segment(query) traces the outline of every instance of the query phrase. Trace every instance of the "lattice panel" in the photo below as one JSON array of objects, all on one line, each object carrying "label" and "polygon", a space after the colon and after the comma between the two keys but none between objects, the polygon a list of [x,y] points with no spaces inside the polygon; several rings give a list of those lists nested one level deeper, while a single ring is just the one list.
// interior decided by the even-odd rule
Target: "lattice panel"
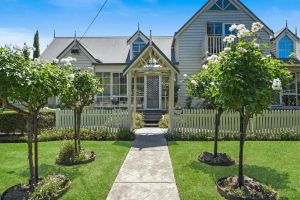
[{"label": "lattice panel", "polygon": [[147,107],[150,109],[158,109],[159,107],[159,77],[157,76],[148,76],[147,79]]}]

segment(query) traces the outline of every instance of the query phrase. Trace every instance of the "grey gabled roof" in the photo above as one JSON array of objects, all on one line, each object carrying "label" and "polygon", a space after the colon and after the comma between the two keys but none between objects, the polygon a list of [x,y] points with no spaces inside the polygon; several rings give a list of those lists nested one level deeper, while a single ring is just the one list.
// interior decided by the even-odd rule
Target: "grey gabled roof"
[{"label": "grey gabled roof", "polygon": [[[89,53],[90,55],[101,63],[105,64],[106,63],[112,63],[116,64],[120,63],[121,64],[130,62],[129,58],[130,52],[130,45],[127,43],[130,38],[129,36],[121,36],[119,37],[85,37],[78,41]],[[74,41],[74,37],[56,37],[42,54],[40,59],[48,60],[52,60],[56,58],[64,52]],[[172,46],[173,36],[153,36],[153,40],[158,47],[168,58],[168,59],[172,60]]]},{"label": "grey gabled roof", "polygon": [[278,31],[274,34],[274,38],[272,39],[277,39],[283,32],[287,32],[291,34],[294,38],[295,39],[299,40],[299,37],[294,33],[287,27],[283,28]]}]

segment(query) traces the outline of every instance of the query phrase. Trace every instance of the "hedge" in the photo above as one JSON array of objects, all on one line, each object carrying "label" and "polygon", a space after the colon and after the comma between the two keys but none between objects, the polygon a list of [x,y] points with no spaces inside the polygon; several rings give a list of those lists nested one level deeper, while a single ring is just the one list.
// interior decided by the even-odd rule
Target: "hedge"
[{"label": "hedge", "polygon": [[[105,130],[95,130],[81,128],[81,140],[94,141],[113,141],[117,140],[130,141],[134,139],[134,135],[131,131],[126,129],[122,129],[115,133],[109,132]],[[74,137],[74,130],[72,129],[59,129],[53,128],[55,129],[50,129],[42,131],[41,132],[38,137],[38,140],[41,142],[53,141],[72,140]],[[27,142],[27,137],[25,136],[8,136],[4,137],[0,137],[0,143],[6,143],[23,142]]]},{"label": "hedge", "polygon": [[[275,133],[248,133],[246,136],[246,140],[251,141],[300,141],[300,133],[294,132],[296,131],[290,130],[291,131],[286,130],[281,132]],[[168,132],[166,135],[167,140],[170,141],[213,141],[214,139],[214,133],[186,133],[172,132]],[[239,141],[240,137],[241,136],[237,133],[223,133],[219,135],[219,140],[222,141]]]},{"label": "hedge", "polygon": [[[26,132],[26,121],[24,117],[20,114],[13,111],[6,111],[2,113],[0,113],[0,133],[22,133]],[[39,130],[47,129],[55,127],[55,111],[49,110],[45,111],[43,111],[39,114],[38,121],[38,126]]]}]

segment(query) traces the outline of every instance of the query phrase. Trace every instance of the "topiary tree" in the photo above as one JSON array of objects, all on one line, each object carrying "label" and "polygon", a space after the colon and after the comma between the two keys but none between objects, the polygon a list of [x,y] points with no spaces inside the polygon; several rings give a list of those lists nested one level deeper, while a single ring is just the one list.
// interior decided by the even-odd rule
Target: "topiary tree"
[{"label": "topiary tree", "polygon": [[286,67],[279,61],[265,54],[266,45],[257,43],[260,38],[255,34],[264,26],[259,23],[253,23],[252,27],[252,31],[248,30],[243,24],[239,25],[233,25],[229,30],[236,34],[225,37],[224,42],[229,46],[220,55],[220,57],[216,56],[213,59],[215,63],[214,66],[216,69],[215,80],[211,84],[216,86],[215,95],[217,98],[217,102],[224,106],[225,109],[236,111],[240,112],[240,141],[239,164],[239,171],[238,182],[241,189],[244,185],[243,160],[244,145],[246,133],[250,118],[257,114],[261,114],[264,110],[268,109],[270,105],[274,100],[274,94],[279,93],[283,86],[287,85],[290,77],[290,74]]},{"label": "topiary tree", "polygon": [[[6,107],[14,110],[23,115],[27,119],[28,129],[28,153],[30,172],[30,185],[37,184],[39,179],[38,170],[38,133],[37,118],[40,111],[47,103],[48,99],[53,96],[58,96],[64,89],[68,79],[66,71],[54,64],[49,62],[42,62],[38,60],[33,61],[28,59],[27,54],[22,53],[29,50],[27,46],[25,50],[9,47],[0,47],[0,102]],[[18,107],[11,103],[12,100],[22,104],[22,108]],[[33,148],[33,143],[34,145],[34,151]]]},{"label": "topiary tree", "polygon": [[213,57],[210,57],[207,63],[201,67],[204,69],[200,71],[200,73],[191,76],[186,78],[186,85],[189,95],[202,99],[203,99],[208,102],[210,106],[214,108],[216,110],[215,119],[215,124],[214,145],[214,158],[218,158],[218,139],[220,123],[222,114],[225,110],[224,106],[219,102],[217,101],[218,95],[218,88],[214,83],[216,82],[216,78],[217,68],[213,67],[215,63]]},{"label": "topiary tree", "polygon": [[74,135],[75,143],[75,152],[77,153],[81,150],[80,137],[81,117],[84,107],[91,105],[94,102],[95,96],[103,91],[99,85],[99,79],[92,73],[88,71],[84,71],[74,70],[73,74],[70,75],[69,78],[71,82],[68,86],[66,90],[61,97],[61,101],[65,104],[65,106],[73,110],[74,112],[74,125],[75,137]]}]

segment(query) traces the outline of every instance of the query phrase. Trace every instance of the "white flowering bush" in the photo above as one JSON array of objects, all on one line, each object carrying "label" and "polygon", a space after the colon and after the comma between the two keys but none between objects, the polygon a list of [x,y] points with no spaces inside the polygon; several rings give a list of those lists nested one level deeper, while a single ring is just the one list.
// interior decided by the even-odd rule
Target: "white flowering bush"
[{"label": "white flowering bush", "polygon": [[102,93],[103,89],[99,85],[99,80],[96,75],[88,71],[73,70],[71,74],[68,75],[69,83],[66,88],[60,99],[63,104],[68,108],[72,109],[74,112],[74,127],[76,127],[74,131],[75,133],[75,151],[76,153],[80,152],[81,147],[80,142],[80,133],[81,115],[85,106],[91,105],[94,101],[96,95]]},{"label": "white flowering bush", "polygon": [[190,77],[187,86],[188,90],[192,95],[204,98],[210,101],[226,110],[238,111],[241,117],[240,144],[239,177],[239,184],[241,188],[244,185],[243,166],[243,150],[246,132],[249,121],[255,114],[261,114],[263,110],[268,109],[270,104],[274,101],[274,94],[279,93],[288,83],[291,76],[289,71],[279,60],[275,59],[268,55],[266,56],[264,51],[261,47],[267,48],[264,43],[258,45],[259,36],[256,34],[264,27],[260,22],[253,23],[251,31],[247,29],[245,25],[233,25],[229,28],[234,34],[224,38],[225,45],[230,46],[224,49],[219,56],[213,55],[207,59],[207,63],[200,73]]}]

